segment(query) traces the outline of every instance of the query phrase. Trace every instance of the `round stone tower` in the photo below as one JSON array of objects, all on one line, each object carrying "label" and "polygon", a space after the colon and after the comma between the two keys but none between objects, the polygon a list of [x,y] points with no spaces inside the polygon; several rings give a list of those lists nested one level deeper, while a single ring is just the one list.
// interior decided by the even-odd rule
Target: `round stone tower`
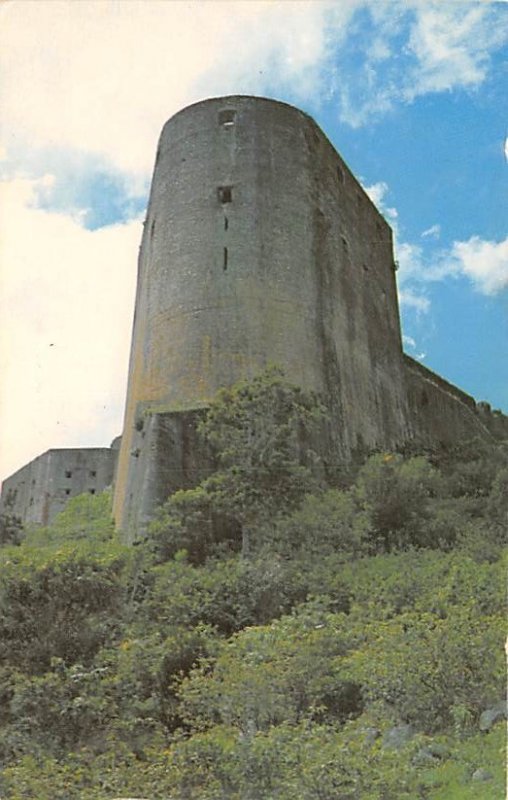
[{"label": "round stone tower", "polygon": [[402,439],[406,421],[399,322],[394,279],[391,231],[312,118],[287,104],[255,97],[232,96],[201,101],[179,112],[165,124],[158,147],[149,204],[141,247],[124,431],[116,479],[115,516],[121,528],[135,499],[132,489],[144,482],[156,444],[154,438],[139,438],[147,420],[160,415],[183,413],[205,406],[219,388],[256,374],[269,363],[281,365],[288,380],[321,393],[330,411],[338,457],[362,446],[388,445]]}]

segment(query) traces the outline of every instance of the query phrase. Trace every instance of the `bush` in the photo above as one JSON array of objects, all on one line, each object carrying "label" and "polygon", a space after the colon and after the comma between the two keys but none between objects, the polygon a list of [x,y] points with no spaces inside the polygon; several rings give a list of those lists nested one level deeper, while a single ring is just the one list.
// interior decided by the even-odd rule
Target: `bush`
[{"label": "bush", "polygon": [[5,559],[0,566],[0,664],[9,664],[36,675],[48,670],[53,657],[62,658],[68,665],[76,662],[89,663],[97,651],[113,636],[118,624],[126,594],[125,578],[131,557],[130,551],[117,545],[84,545],[79,546],[65,545],[57,550],[51,548],[47,551],[25,547],[4,551]]}]

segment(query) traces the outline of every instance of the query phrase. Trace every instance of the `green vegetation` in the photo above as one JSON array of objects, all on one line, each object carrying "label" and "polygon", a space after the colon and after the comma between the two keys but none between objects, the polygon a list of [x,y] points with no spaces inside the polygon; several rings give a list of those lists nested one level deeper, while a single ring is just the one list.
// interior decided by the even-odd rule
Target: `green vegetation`
[{"label": "green vegetation", "polygon": [[253,382],[222,392],[200,430],[217,455],[217,471],[195,489],[176,493],[162,508],[147,540],[129,549],[115,540],[108,495],[74,498],[50,528],[21,532],[15,520],[8,523],[0,552],[0,797],[16,800],[94,800],[132,796],[163,800],[453,800],[499,800],[504,796],[502,719],[485,720],[484,712],[497,706],[504,694],[504,536],[506,532],[508,463],[504,447],[474,443],[428,455],[373,454],[334,487],[308,442],[323,413],[316,399],[286,384],[273,369]]}]

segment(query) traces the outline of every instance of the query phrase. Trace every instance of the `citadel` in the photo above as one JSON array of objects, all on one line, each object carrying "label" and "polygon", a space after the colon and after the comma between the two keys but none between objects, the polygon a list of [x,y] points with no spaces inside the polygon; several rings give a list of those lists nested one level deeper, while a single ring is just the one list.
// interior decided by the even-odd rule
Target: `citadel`
[{"label": "citadel", "polygon": [[126,542],[133,540],[172,491],[196,484],[204,457],[195,429],[196,416],[206,408],[218,389],[257,374],[270,364],[281,366],[288,381],[319,394],[331,420],[327,447],[337,461],[347,461],[354,453],[399,447],[412,442],[425,448],[477,437],[493,440],[508,437],[508,418],[469,396],[402,352],[391,229],[321,130],[308,115],[284,103],[258,97],[230,96],[201,101],[179,112],[166,123],[160,137],[140,252],[125,416],[123,432],[109,447],[49,450],[3,481],[1,508],[31,523],[47,525],[73,495],[114,487],[114,516]]}]

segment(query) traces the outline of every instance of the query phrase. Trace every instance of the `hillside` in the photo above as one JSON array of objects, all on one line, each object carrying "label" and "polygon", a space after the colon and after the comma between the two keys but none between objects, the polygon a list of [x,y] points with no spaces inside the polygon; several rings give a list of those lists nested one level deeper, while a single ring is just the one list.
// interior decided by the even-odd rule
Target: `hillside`
[{"label": "hillside", "polygon": [[50,528],[19,531],[14,520],[3,520],[0,558],[1,797],[10,800],[104,800],[121,796],[168,800],[404,800],[498,800],[504,796],[504,545],[508,508],[508,460],[505,446],[473,442],[428,453],[374,453],[343,469],[321,464],[307,445],[306,432],[323,416],[318,402],[272,374],[222,393],[200,430],[217,455],[217,470],[198,487],[175,494],[160,511],[148,539],[128,549],[117,541],[110,515],[110,495],[76,497]]}]

